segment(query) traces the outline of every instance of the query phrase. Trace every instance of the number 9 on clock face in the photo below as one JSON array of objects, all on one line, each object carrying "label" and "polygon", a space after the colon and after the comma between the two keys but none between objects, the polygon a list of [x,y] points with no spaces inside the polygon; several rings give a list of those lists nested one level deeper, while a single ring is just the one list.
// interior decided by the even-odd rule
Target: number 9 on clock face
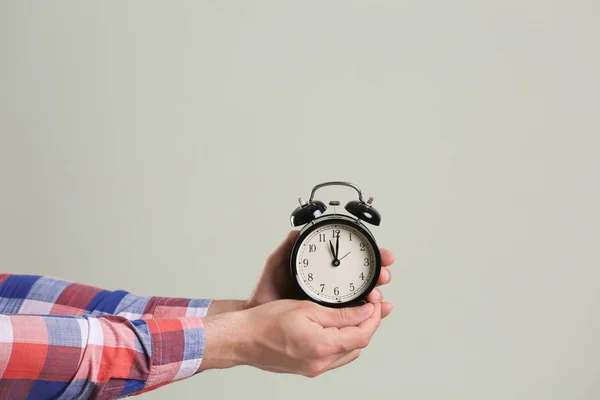
[{"label": "number 9 on clock face", "polygon": [[292,272],[303,292],[314,301],[332,307],[341,307],[362,302],[375,286],[381,267],[380,253],[375,241],[369,231],[351,219],[341,218],[338,214],[337,218],[325,219],[307,227],[300,235],[292,252]]}]

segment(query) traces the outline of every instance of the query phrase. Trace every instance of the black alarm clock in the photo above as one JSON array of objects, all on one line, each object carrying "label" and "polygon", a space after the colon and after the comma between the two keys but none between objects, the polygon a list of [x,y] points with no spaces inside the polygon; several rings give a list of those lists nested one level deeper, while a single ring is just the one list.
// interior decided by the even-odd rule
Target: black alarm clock
[{"label": "black alarm clock", "polygon": [[[305,203],[298,198],[300,204],[292,213],[290,219],[293,227],[302,227],[292,249],[290,264],[293,280],[305,298],[324,306],[338,308],[360,305],[366,301],[366,297],[376,285],[381,269],[381,256],[376,240],[364,223],[380,226],[381,216],[372,206],[373,198],[364,201],[359,187],[352,183],[335,181],[322,183],[312,189],[309,200]],[[314,199],[315,192],[321,187],[339,185],[354,188],[358,194],[358,200],[351,200],[344,206],[349,215],[335,213],[325,214],[327,207],[324,202]],[[330,201],[329,206],[340,206],[340,201]]]}]

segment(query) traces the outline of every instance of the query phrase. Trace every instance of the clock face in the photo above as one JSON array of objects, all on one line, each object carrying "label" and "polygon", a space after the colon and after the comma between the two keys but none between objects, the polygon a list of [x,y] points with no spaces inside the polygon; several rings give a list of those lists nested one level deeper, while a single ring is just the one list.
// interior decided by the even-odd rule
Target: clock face
[{"label": "clock face", "polygon": [[374,280],[379,271],[379,254],[375,244],[360,228],[348,224],[332,222],[315,226],[298,244],[295,255],[296,271],[296,278],[301,289],[309,296],[319,302],[333,304],[341,304],[353,301],[371,289]]}]

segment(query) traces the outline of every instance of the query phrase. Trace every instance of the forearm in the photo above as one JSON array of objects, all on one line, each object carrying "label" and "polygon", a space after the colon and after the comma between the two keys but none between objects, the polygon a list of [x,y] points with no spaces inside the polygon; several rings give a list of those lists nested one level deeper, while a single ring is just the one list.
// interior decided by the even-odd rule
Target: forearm
[{"label": "forearm", "polygon": [[150,317],[162,318],[187,317],[204,317],[213,300],[200,298],[196,299],[154,296],[141,296],[122,290],[109,290],[89,285],[46,276],[34,275],[23,275],[2,273],[0,277],[0,297],[14,301],[0,302],[0,314],[7,314],[52,315],[73,316],[92,316],[113,315],[122,316],[131,320]]},{"label": "forearm", "polygon": [[[198,374],[204,352],[205,337],[204,326],[201,318],[193,317],[184,318],[128,320],[122,317],[109,316],[97,318],[89,317],[37,316],[25,315],[0,315],[0,350],[4,355],[0,361],[1,378],[0,386],[14,388],[10,398],[53,398],[61,393],[68,398],[113,399],[149,391],[178,380]],[[23,385],[28,380],[31,384]]]}]

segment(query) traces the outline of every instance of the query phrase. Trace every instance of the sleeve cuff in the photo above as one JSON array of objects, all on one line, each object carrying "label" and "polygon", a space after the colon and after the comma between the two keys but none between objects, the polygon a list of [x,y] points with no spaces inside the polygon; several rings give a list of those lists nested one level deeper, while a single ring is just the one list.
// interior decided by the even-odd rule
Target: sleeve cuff
[{"label": "sleeve cuff", "polygon": [[146,320],[151,338],[151,364],[148,379],[146,385],[146,391],[175,381],[183,380],[196,374],[200,368],[205,348],[205,330],[201,317],[180,317],[182,318],[158,319],[152,319]]}]

